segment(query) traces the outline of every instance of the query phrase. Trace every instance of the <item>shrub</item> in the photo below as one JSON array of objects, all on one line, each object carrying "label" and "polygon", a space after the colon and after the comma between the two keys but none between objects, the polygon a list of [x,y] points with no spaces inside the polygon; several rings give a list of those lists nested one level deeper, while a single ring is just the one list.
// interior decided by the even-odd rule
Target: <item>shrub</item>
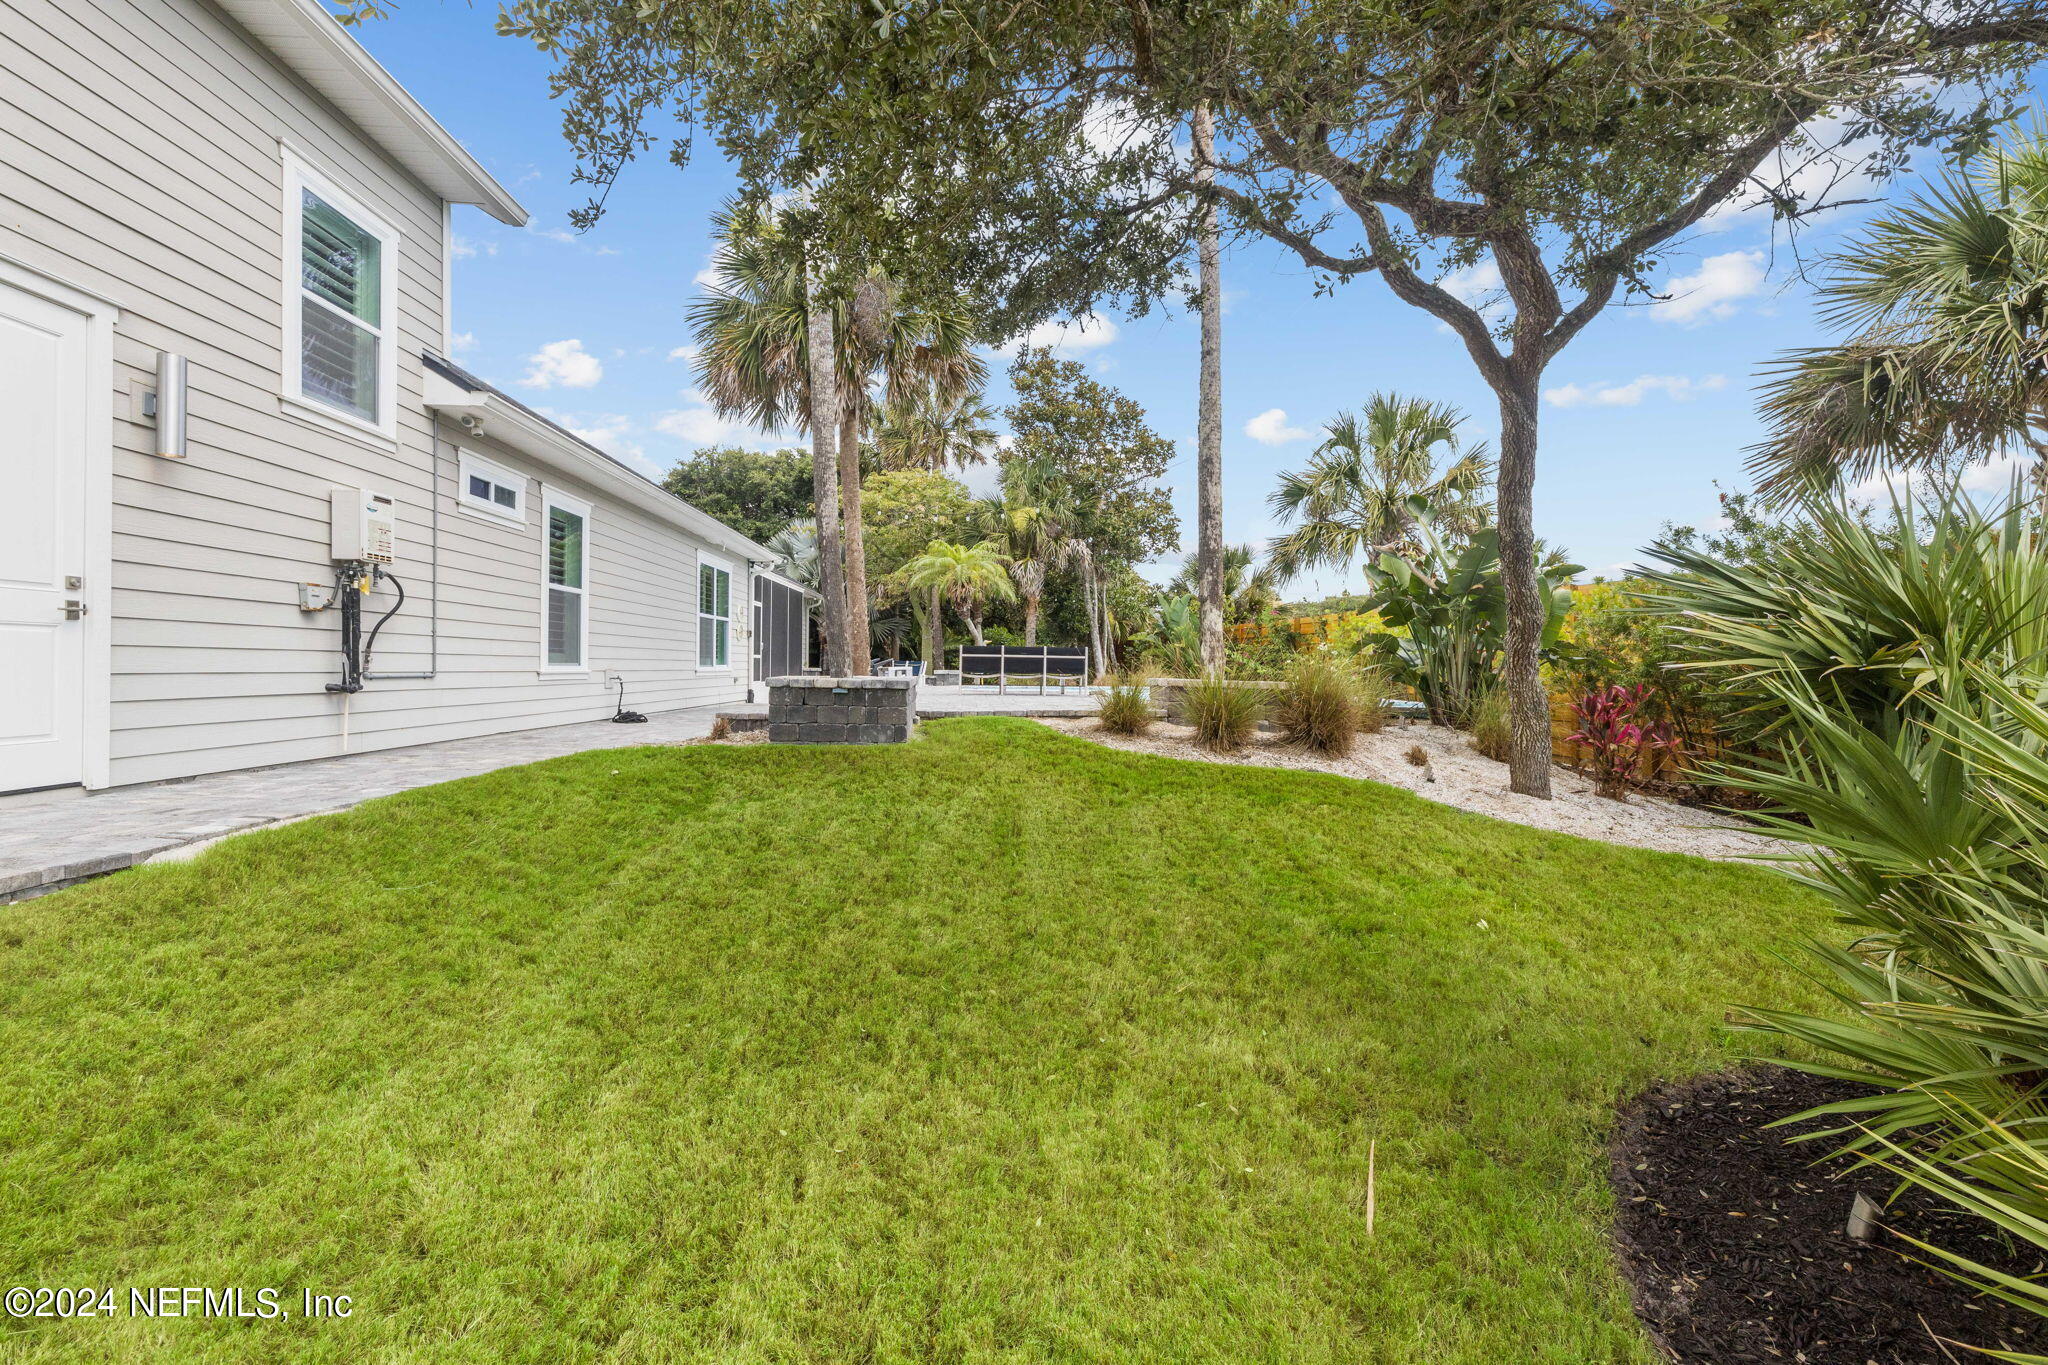
[{"label": "shrub", "polygon": [[1228,676],[1236,679],[1269,680],[1280,678],[1296,655],[1298,642],[1293,632],[1285,624],[1268,617],[1260,618],[1263,631],[1244,641],[1231,636],[1226,642],[1226,671]]},{"label": "shrub", "polygon": [[1470,707],[1466,720],[1472,736],[1471,743],[1473,748],[1487,758],[1502,762],[1508,761],[1511,749],[1512,727],[1508,694],[1504,687],[1493,686],[1480,693]]},{"label": "shrub", "polygon": [[1110,676],[1099,701],[1098,722],[1103,730],[1120,735],[1144,735],[1157,718],[1150,704],[1146,681],[1142,676],[1129,672]]},{"label": "shrub", "polygon": [[1429,763],[1429,758],[1426,750],[1421,744],[1412,744],[1405,753],[1404,757],[1411,766],[1420,767],[1426,767]]},{"label": "shrub", "polygon": [[[1410,500],[1414,534],[1424,550],[1412,559],[1386,553],[1364,568],[1374,593],[1368,605],[1392,632],[1364,637],[1375,658],[1398,681],[1413,688],[1436,724],[1452,724],[1468,717],[1483,692],[1491,688],[1506,631],[1506,599],[1502,581],[1497,530],[1489,527],[1458,540],[1440,534],[1420,498]],[[1581,566],[1541,561],[1537,573],[1539,592],[1547,613],[1541,643],[1546,650],[1555,644],[1564,622],[1569,595],[1562,585]]]},{"label": "shrub", "polygon": [[1289,664],[1271,703],[1274,716],[1286,741],[1319,753],[1340,757],[1349,754],[1360,727],[1359,678],[1353,667],[1321,650],[1302,654]]},{"label": "shrub", "polygon": [[1668,725],[1647,720],[1644,715],[1651,689],[1642,684],[1631,687],[1618,684],[1589,693],[1570,704],[1579,725],[1568,739],[1590,750],[1597,795],[1624,802],[1644,754],[1670,747],[1675,743]]},{"label": "shrub", "polygon": [[1195,729],[1195,742],[1201,747],[1217,752],[1233,752],[1244,747],[1255,731],[1267,708],[1267,698],[1262,688],[1234,683],[1220,675],[1212,673],[1189,682],[1182,695],[1182,707],[1188,723]]}]

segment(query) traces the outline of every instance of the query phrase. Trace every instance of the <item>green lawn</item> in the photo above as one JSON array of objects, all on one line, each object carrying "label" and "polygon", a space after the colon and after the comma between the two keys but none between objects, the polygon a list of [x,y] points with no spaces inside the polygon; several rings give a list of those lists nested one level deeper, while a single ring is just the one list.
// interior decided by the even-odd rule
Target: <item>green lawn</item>
[{"label": "green lawn", "polygon": [[[191,864],[138,870],[0,912],[0,1284],[275,1286],[351,1295],[347,1321],[131,1320],[1,1322],[0,1360],[446,1361],[1480,1363],[1650,1361],[1609,1263],[1602,1147],[1612,1103],[1652,1078],[1723,1066],[1744,1046],[1718,1029],[1728,1003],[1786,997],[1771,948],[1822,923],[1820,906],[1763,872],[1546,835],[1341,778],[1128,756],[1015,719],[949,719],[899,749],[669,748],[594,753],[442,786],[224,844]],[[1378,1145],[1377,1235],[1366,1233],[1366,1153]]]}]

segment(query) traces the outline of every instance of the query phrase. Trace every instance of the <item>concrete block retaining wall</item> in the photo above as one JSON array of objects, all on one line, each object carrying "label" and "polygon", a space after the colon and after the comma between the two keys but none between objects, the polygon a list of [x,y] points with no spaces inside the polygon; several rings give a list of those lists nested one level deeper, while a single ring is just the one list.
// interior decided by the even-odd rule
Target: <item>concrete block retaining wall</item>
[{"label": "concrete block retaining wall", "polygon": [[769,698],[768,737],[770,742],[808,744],[877,744],[906,742],[917,719],[917,679],[909,678],[787,676],[768,679]]}]

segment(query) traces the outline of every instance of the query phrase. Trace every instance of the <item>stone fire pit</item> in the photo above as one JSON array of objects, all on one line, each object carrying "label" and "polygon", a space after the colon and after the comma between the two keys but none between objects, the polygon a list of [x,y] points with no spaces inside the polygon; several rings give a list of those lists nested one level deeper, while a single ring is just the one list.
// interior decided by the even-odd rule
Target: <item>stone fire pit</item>
[{"label": "stone fire pit", "polygon": [[823,744],[881,744],[906,742],[917,720],[917,682],[916,678],[779,676],[768,680],[769,698],[768,737],[772,743]]}]

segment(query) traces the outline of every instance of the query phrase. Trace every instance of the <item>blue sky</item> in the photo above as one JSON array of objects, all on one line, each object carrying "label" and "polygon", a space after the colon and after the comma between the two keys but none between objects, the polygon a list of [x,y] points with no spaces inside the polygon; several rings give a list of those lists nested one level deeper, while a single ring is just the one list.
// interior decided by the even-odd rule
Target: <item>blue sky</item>
[{"label": "blue sky", "polygon": [[[391,19],[358,28],[358,37],[533,213],[527,229],[509,229],[471,208],[458,208],[455,316],[459,360],[607,448],[658,473],[702,443],[764,443],[760,435],[717,420],[691,393],[684,311],[709,256],[708,219],[733,183],[713,152],[680,172],[659,155],[627,169],[599,226],[582,236],[568,231],[565,214],[583,201],[547,90],[547,63],[527,43],[493,34],[494,7],[411,0]],[[1759,213],[1729,213],[1675,254],[1656,281],[1675,296],[1666,304],[1611,309],[1563,353],[1547,375],[1536,505],[1537,532],[1600,574],[1627,565],[1664,522],[1703,523],[1715,515],[1715,485],[1742,487],[1742,450],[1757,437],[1752,391],[1756,369],[1776,351],[1822,338],[1796,264],[1835,244],[1863,210],[1847,210],[1802,234],[1796,253]],[[1457,341],[1432,318],[1397,301],[1371,277],[1316,298],[1308,270],[1279,247],[1258,241],[1235,246],[1225,260],[1225,533],[1232,542],[1265,541],[1275,529],[1265,504],[1278,472],[1304,461],[1324,421],[1381,388],[1454,403],[1468,412],[1471,436],[1491,440],[1497,428],[1491,396]],[[1198,327],[1181,313],[1142,318],[1111,317],[1067,335],[1067,351],[1141,403],[1179,452],[1169,475],[1191,546]],[[1308,598],[1356,585],[1359,577],[1326,571],[1298,579],[1289,596]],[[998,362],[991,403],[1008,401]]]}]

